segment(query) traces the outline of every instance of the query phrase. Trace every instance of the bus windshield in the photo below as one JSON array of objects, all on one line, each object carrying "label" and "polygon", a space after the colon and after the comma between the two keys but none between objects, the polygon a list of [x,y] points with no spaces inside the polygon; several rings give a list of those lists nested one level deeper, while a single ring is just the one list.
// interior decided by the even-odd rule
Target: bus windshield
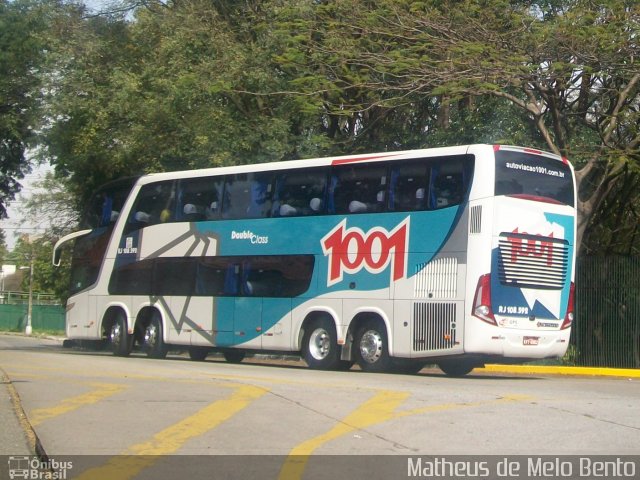
[{"label": "bus windshield", "polygon": [[552,158],[520,152],[499,150],[496,154],[496,176],[495,196],[503,195],[574,206],[574,196],[572,174],[569,165]]}]

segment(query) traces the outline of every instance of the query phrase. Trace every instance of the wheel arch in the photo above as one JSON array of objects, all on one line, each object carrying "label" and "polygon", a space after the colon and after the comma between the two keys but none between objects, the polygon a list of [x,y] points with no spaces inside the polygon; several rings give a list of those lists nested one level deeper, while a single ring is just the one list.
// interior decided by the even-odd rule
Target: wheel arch
[{"label": "wheel arch", "polygon": [[163,341],[167,342],[167,335],[165,325],[163,311],[155,305],[147,304],[140,308],[136,316],[134,327],[134,334],[141,345],[144,338],[145,331],[151,320],[153,313],[158,312],[162,326]]},{"label": "wheel arch", "polygon": [[108,306],[105,311],[102,317],[100,329],[103,338],[108,338],[110,330],[119,313],[123,313],[126,320],[128,334],[129,333],[133,333],[133,328],[131,321],[130,312],[126,305],[122,303],[116,303]]}]

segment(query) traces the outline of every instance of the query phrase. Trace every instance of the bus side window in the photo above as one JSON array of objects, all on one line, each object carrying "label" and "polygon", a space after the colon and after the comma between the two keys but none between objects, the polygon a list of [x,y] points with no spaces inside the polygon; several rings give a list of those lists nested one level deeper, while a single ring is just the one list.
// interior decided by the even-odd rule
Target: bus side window
[{"label": "bus side window", "polygon": [[155,259],[153,275],[153,289],[152,294],[160,296],[189,296],[193,294],[194,290],[194,279],[196,276],[196,264],[192,258],[187,257],[185,258],[159,258]]},{"label": "bus side window", "polygon": [[294,297],[300,295],[308,290],[313,271],[314,259],[312,255],[288,255],[283,256],[257,256],[243,257],[242,263],[240,296],[266,297]]},{"label": "bus side window", "polygon": [[270,172],[259,172],[261,173],[242,174],[238,174],[228,177],[225,186],[225,195],[222,214],[223,218],[230,219],[256,218],[269,217],[271,212],[273,189],[273,174]]},{"label": "bus side window", "polygon": [[461,203],[463,199],[465,191],[465,177],[464,166],[462,160],[458,158],[453,158],[438,163],[432,167],[432,174],[430,202],[430,207],[436,209],[457,205]]},{"label": "bus side window", "polygon": [[180,221],[187,221],[191,222],[214,219],[218,217],[220,201],[223,184],[223,178],[219,177],[206,177],[180,180],[178,199],[178,213]]},{"label": "bus side window", "polygon": [[227,261],[220,257],[211,257],[209,258],[204,258],[198,261],[196,276],[196,285],[195,289],[196,295],[208,295],[219,296],[227,294],[235,294],[237,289],[234,284],[230,287],[232,291],[226,291],[226,287],[229,288],[226,284],[227,281],[233,283],[233,278],[229,277]]},{"label": "bus side window", "polygon": [[334,214],[352,214],[370,212],[379,212],[385,210],[387,182],[386,165],[367,164],[354,166],[342,166],[334,168],[330,193],[330,203],[334,208]]},{"label": "bus side window", "polygon": [[175,185],[173,181],[149,184],[142,187],[131,211],[127,224],[126,232],[128,232],[146,227],[155,224],[175,221]]},{"label": "bus side window", "polygon": [[326,183],[326,169],[314,169],[306,170],[287,171],[281,172],[277,176],[272,209],[272,216],[276,217],[281,216],[298,216],[319,214],[323,211]]},{"label": "bus side window", "polygon": [[404,162],[392,166],[391,173],[391,181],[389,197],[389,208],[393,211],[410,211],[423,210],[427,208],[426,195],[429,183],[429,164],[422,160],[418,161]]}]

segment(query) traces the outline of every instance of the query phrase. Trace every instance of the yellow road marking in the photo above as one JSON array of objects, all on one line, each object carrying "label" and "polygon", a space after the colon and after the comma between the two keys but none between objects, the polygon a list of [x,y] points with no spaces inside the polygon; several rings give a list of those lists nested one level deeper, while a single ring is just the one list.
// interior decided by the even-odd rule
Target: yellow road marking
[{"label": "yellow road marking", "polygon": [[522,395],[512,395],[495,400],[463,403],[456,403],[433,405],[414,409],[399,411],[395,410],[411,395],[406,392],[382,391],[364,403],[327,432],[308,440],[293,448],[290,452],[279,474],[279,480],[294,480],[301,479],[311,454],[323,444],[357,429],[363,429],[367,427],[394,419],[426,413],[461,408],[477,406],[500,402],[523,401],[533,397]]},{"label": "yellow road marking", "polygon": [[199,436],[216,427],[246,407],[252,402],[266,393],[266,389],[250,386],[239,386],[229,397],[215,402],[202,409],[194,414],[156,434],[151,440],[132,446],[119,457],[113,457],[106,465],[85,471],[77,478],[91,480],[126,480],[136,477],[139,472],[160,460],[162,455],[174,454],[184,443],[193,438]]},{"label": "yellow road marking", "polygon": [[60,404],[53,407],[35,409],[30,413],[29,417],[31,425],[35,426],[46,420],[69,412],[77,409],[83,406],[94,404],[108,397],[123,391],[127,386],[121,384],[99,383],[92,383],[91,385],[97,389],[71,398],[64,399]]},{"label": "yellow road marking", "polygon": [[640,378],[640,370],[636,369],[613,368],[591,367],[546,366],[526,365],[491,365],[487,364],[482,370],[489,372],[514,373],[517,374],[549,374],[564,375],[587,376],[605,376],[635,378]]}]

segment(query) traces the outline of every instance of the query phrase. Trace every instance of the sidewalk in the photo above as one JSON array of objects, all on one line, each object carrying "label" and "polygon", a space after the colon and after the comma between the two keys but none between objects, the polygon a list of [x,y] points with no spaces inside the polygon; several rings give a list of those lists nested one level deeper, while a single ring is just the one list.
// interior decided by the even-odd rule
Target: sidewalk
[{"label": "sidewalk", "polygon": [[36,450],[36,437],[21,407],[14,388],[9,379],[1,368],[0,370],[0,456],[27,456],[34,455]]}]

